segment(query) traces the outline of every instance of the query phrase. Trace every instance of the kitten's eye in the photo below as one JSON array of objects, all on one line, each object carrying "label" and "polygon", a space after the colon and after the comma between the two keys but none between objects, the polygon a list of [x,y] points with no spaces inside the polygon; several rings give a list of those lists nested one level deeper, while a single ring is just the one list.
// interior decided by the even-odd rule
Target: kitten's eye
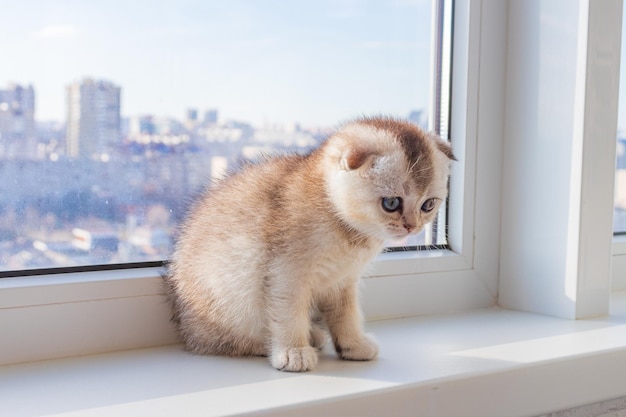
[{"label": "kitten's eye", "polygon": [[402,206],[402,198],[400,197],[386,197],[382,198],[382,206],[385,211],[390,213],[395,212],[401,210]]},{"label": "kitten's eye", "polygon": [[431,198],[427,200],[426,200],[421,207],[421,210],[426,213],[431,212],[434,208],[436,204],[436,198]]}]

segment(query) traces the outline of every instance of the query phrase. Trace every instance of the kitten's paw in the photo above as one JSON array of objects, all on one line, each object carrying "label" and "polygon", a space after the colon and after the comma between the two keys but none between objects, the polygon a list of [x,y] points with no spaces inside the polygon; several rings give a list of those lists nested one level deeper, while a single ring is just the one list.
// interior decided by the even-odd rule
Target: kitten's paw
[{"label": "kitten's paw", "polygon": [[273,352],[271,358],[272,365],[277,369],[282,371],[297,372],[302,372],[311,370],[316,366],[318,359],[316,348],[309,346],[305,347],[298,347],[279,350]]},{"label": "kitten's paw", "polygon": [[372,360],[378,356],[378,344],[368,335],[364,335],[350,343],[345,343],[341,345],[336,345],[336,350],[341,359],[347,360],[364,361]]},{"label": "kitten's paw", "polygon": [[315,325],[311,327],[310,336],[310,345],[318,350],[321,350],[326,344],[328,340],[328,331],[321,327]]}]

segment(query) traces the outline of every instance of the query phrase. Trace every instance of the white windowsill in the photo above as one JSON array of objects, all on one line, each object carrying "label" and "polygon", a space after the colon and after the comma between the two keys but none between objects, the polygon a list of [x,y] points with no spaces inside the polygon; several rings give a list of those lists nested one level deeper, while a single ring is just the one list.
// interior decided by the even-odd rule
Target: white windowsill
[{"label": "white windowsill", "polygon": [[196,356],[183,352],[178,345],[0,367],[0,402],[3,413],[13,416],[118,416],[122,415],[183,416],[239,415],[243,414],[372,416],[433,415],[450,417],[536,415],[626,395],[623,373],[626,365],[626,292],[614,294],[611,317],[601,319],[573,321],[498,309],[484,309],[460,314],[370,322],[367,327],[380,341],[381,357],[373,362],[345,362],[337,360],[332,352],[325,351],[315,371],[304,374],[283,373],[272,369],[265,358],[236,359]]}]

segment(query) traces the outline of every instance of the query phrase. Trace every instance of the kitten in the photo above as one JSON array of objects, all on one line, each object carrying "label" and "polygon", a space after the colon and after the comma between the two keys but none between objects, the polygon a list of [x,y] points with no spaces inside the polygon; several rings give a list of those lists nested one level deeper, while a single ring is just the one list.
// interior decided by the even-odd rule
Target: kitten
[{"label": "kitten", "polygon": [[283,371],[309,371],[317,365],[317,352],[325,344],[329,332],[338,356],[347,360],[371,360],[377,356],[378,346],[364,331],[357,299],[357,282],[369,261],[382,251],[384,240],[402,238],[420,231],[425,224],[433,220],[441,203],[446,197],[450,162],[454,157],[448,143],[407,122],[379,117],[360,119],[345,125],[310,154],[276,157],[257,164],[251,164],[222,180],[201,198],[183,225],[166,279],[169,296],[174,308],[174,319],[188,350],[200,354],[269,356],[272,366]]}]

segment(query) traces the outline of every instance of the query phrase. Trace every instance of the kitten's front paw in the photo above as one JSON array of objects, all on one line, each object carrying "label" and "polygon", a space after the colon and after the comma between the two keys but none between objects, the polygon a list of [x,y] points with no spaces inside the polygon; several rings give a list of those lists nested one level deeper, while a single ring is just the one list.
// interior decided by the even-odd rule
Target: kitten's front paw
[{"label": "kitten's front paw", "polygon": [[364,361],[368,361],[377,357],[378,353],[378,344],[368,335],[363,335],[363,336],[349,343],[340,344],[336,345],[336,350],[341,359],[347,360]]},{"label": "kitten's front paw", "polygon": [[282,371],[297,372],[302,372],[311,370],[317,365],[318,358],[316,349],[310,346],[305,347],[298,347],[279,350],[272,352],[271,359],[272,365],[277,369]]}]

